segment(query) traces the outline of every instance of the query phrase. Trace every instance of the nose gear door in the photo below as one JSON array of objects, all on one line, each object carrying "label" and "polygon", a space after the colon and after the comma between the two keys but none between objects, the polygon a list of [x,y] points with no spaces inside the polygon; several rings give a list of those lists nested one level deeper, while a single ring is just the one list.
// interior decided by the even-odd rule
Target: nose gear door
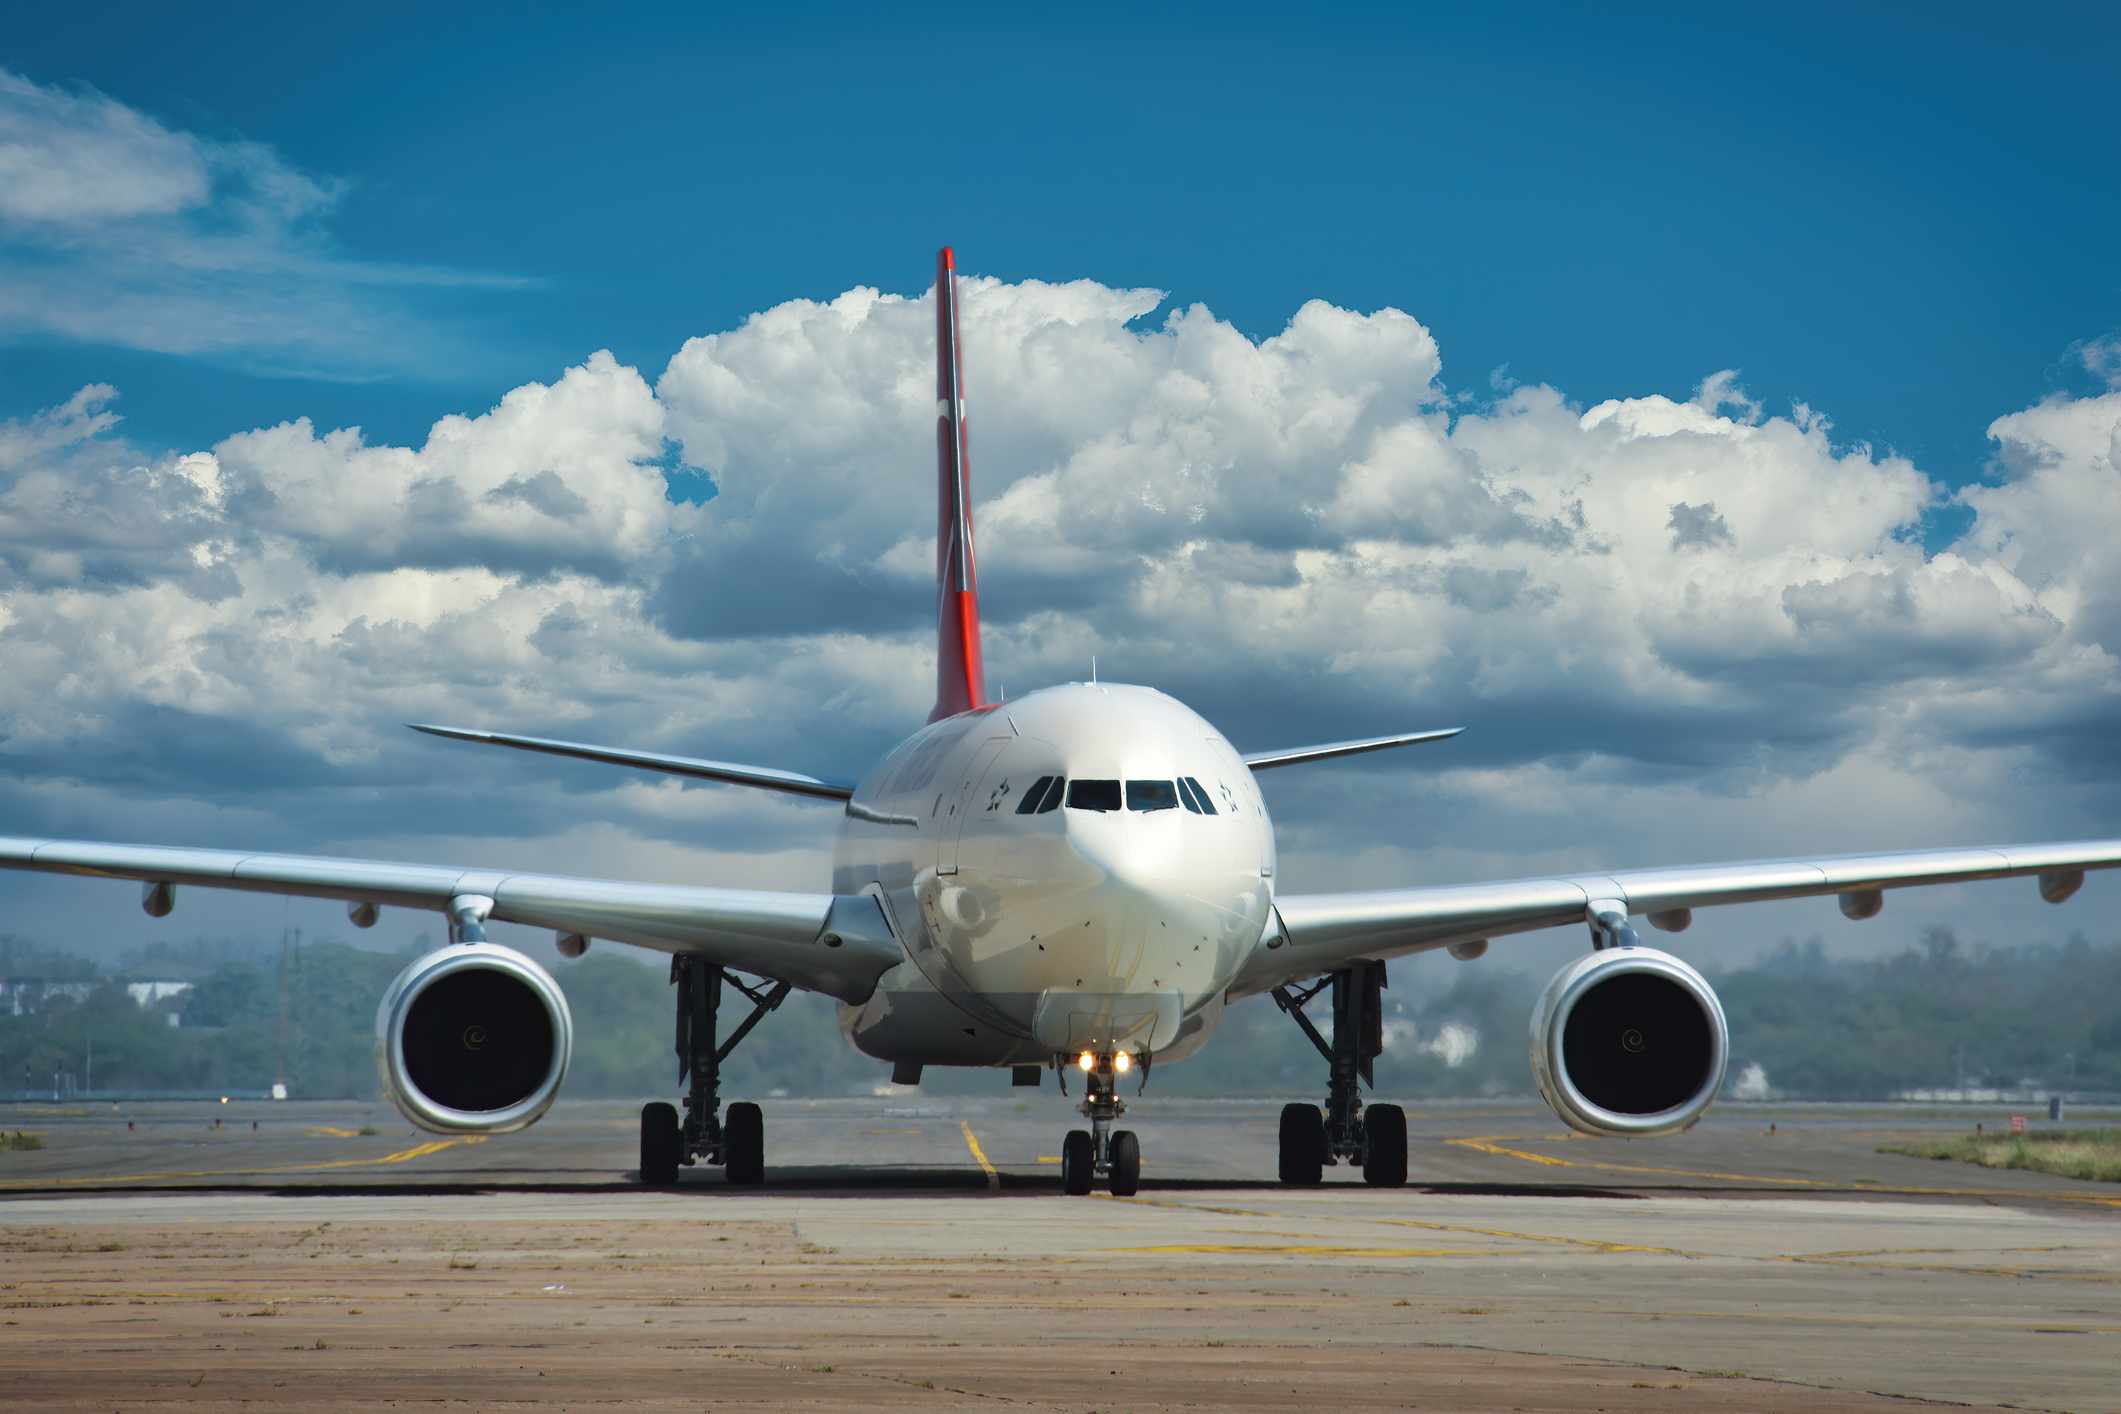
[{"label": "nose gear door", "polygon": [[938,853],[937,874],[948,875],[957,873],[960,845],[966,829],[986,829],[985,818],[1000,811],[1005,800],[1013,807],[1016,784],[1008,779],[1007,768],[997,767],[997,760],[1013,738],[998,736],[980,744],[966,770],[954,800],[946,805],[946,814],[937,831]]}]

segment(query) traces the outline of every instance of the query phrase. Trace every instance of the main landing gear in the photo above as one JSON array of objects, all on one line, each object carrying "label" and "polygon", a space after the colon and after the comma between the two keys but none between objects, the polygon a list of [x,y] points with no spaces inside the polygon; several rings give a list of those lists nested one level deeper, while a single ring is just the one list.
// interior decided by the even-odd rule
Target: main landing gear
[{"label": "main landing gear", "polygon": [[[733,973],[681,954],[672,959],[671,981],[677,986],[676,1039],[680,1083],[690,1079],[682,1122],[673,1104],[650,1102],[641,1111],[640,1178],[647,1185],[675,1184],[679,1167],[701,1162],[722,1165],[731,1185],[754,1186],[764,1183],[763,1120],[759,1106],[748,1102],[731,1103],[723,1116],[718,1095],[719,1067],[765,1015],[779,1006],[791,989],[788,983],[750,985]],[[716,1031],[722,988],[726,982],[752,1004],[751,1012],[726,1039],[717,1044]]]},{"label": "main landing gear", "polygon": [[[1302,990],[1285,984],[1272,991],[1276,1004],[1296,1022],[1329,1063],[1328,1095],[1324,1109],[1308,1104],[1286,1104],[1280,1117],[1279,1176],[1283,1184],[1305,1186],[1321,1183],[1323,1166],[1344,1161],[1361,1165],[1365,1182],[1374,1186],[1401,1186],[1408,1176],[1405,1112],[1395,1104],[1362,1104],[1361,1084],[1374,1085],[1373,1062],[1383,1050],[1381,996],[1385,983],[1385,963],[1368,960],[1334,972]],[[1330,987],[1334,1034],[1328,1042],[1304,1013],[1305,1005]]]},{"label": "main landing gear", "polygon": [[[1085,1050],[1075,1063],[1085,1079],[1085,1095],[1078,1109],[1091,1123],[1091,1130],[1073,1129],[1064,1138],[1061,1155],[1063,1189],[1070,1195],[1087,1195],[1098,1177],[1105,1177],[1113,1196],[1132,1196],[1139,1187],[1141,1160],[1139,1141],[1133,1130],[1111,1130],[1111,1124],[1125,1112],[1125,1105],[1115,1094],[1115,1075],[1131,1068],[1134,1058],[1123,1052],[1099,1055]],[[1065,1063],[1057,1065],[1065,1085]]]}]

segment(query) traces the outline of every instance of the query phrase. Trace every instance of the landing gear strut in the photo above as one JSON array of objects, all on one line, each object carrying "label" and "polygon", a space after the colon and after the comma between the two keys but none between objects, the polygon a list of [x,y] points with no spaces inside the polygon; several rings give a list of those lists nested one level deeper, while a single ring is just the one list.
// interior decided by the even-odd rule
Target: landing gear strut
[{"label": "landing gear strut", "polygon": [[[702,1162],[724,1167],[730,1184],[755,1186],[764,1182],[763,1119],[757,1104],[733,1102],[722,1115],[718,1092],[720,1066],[766,1014],[777,1008],[791,991],[790,984],[749,984],[732,972],[680,954],[672,959],[671,980],[677,987],[676,1040],[680,1083],[690,1079],[682,1122],[675,1106],[661,1101],[645,1105],[641,1111],[640,1174],[644,1185],[667,1185],[676,1182],[678,1167]],[[716,1032],[722,989],[726,982],[752,1004],[751,1012],[726,1039],[717,1043]]]},{"label": "landing gear strut", "polygon": [[[1078,1109],[1090,1121],[1091,1129],[1069,1131],[1061,1147],[1063,1191],[1075,1196],[1089,1194],[1097,1177],[1106,1177],[1113,1196],[1131,1196],[1138,1190],[1141,1160],[1138,1138],[1132,1130],[1112,1130],[1112,1123],[1125,1113],[1125,1106],[1115,1093],[1115,1074],[1132,1066],[1131,1056],[1085,1052],[1077,1067],[1084,1073],[1085,1095]],[[1065,1080],[1066,1060],[1055,1062]]]},{"label": "landing gear strut", "polygon": [[[1344,1162],[1361,1165],[1366,1183],[1376,1186],[1400,1186],[1407,1178],[1405,1111],[1393,1104],[1363,1105],[1361,1085],[1374,1085],[1373,1061],[1383,1050],[1381,994],[1387,981],[1384,962],[1366,961],[1332,973],[1303,989],[1284,984],[1272,992],[1278,1007],[1291,1016],[1329,1063],[1328,1093],[1324,1110],[1308,1104],[1287,1104],[1281,1113],[1279,1141],[1279,1177],[1285,1185],[1316,1185],[1322,1180],[1322,1166]],[[1305,1014],[1304,1006],[1330,987],[1334,1035],[1329,1043]]]}]

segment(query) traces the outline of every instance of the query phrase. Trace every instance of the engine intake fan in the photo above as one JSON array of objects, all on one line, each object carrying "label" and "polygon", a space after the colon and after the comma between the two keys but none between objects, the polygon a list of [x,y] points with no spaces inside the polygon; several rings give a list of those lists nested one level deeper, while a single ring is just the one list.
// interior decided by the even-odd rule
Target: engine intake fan
[{"label": "engine intake fan", "polygon": [[387,989],[377,1014],[377,1059],[386,1092],[406,1119],[428,1130],[447,1133],[499,1133],[522,1129],[541,1117],[555,1099],[571,1056],[572,1024],[564,993],[536,961],[510,949],[486,944],[458,944],[425,955],[408,966]]},{"label": "engine intake fan", "polygon": [[1636,946],[1599,950],[1570,963],[1550,982],[1533,1013],[1530,1035],[1532,1070],[1543,1098],[1563,1121],[1581,1132],[1605,1136],[1647,1136],[1677,1131],[1693,1124],[1721,1092],[1728,1061],[1728,1027],[1720,1002],[1705,978],[1683,960],[1654,949]]}]

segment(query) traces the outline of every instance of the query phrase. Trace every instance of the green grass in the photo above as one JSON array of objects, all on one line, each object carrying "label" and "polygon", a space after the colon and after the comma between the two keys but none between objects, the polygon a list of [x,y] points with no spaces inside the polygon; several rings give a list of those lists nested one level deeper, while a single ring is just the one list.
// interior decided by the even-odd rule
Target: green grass
[{"label": "green grass", "polygon": [[2121,1182],[2121,1128],[2031,1131],[2024,1135],[1984,1134],[1883,1146],[1879,1152],[1972,1163],[1991,1168],[2028,1170],[2088,1181]]},{"label": "green grass", "polygon": [[10,1133],[0,1133],[0,1152],[42,1150],[45,1146],[44,1137],[39,1133],[18,1131]]}]

